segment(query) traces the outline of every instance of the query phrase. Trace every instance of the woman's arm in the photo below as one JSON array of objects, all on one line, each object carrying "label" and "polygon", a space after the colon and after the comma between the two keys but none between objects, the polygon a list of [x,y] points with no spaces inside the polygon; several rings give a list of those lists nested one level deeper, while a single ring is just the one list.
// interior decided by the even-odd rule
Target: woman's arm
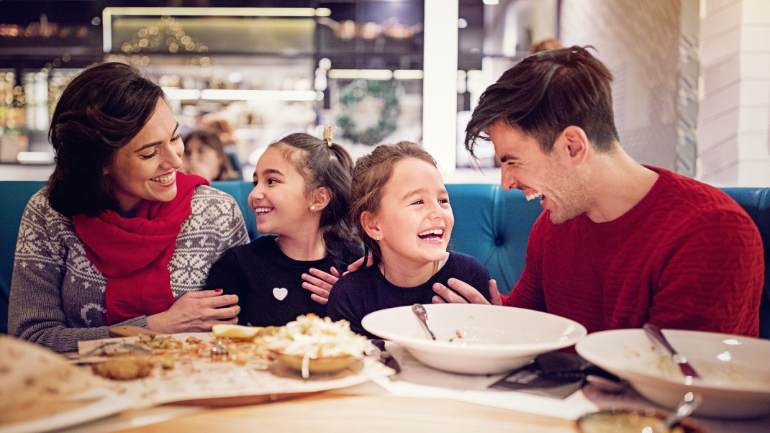
[{"label": "woman's arm", "polygon": [[[80,328],[69,327],[67,318],[62,305],[62,287],[68,250],[59,242],[57,234],[61,231],[66,222],[50,208],[44,194],[40,192],[32,197],[26,207],[21,220],[15,253],[9,304],[9,333],[26,340],[38,343],[60,352],[77,350],[77,341],[105,338],[110,335],[107,326]],[[142,316],[128,320],[120,325],[146,326],[146,317]],[[86,305],[94,300],[84,299],[82,304]]]}]

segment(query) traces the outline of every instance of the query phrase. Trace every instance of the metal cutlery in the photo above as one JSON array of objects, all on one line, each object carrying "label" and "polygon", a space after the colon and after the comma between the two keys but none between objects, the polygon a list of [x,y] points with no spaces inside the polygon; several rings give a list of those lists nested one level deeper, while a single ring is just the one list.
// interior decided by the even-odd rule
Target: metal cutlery
[{"label": "metal cutlery", "polygon": [[388,367],[392,369],[398,374],[401,372],[401,367],[397,360],[387,351],[385,343],[383,339],[376,338],[369,341],[378,349],[378,360],[382,363]]},{"label": "metal cutlery", "polygon": [[679,368],[682,373],[687,377],[701,378],[700,375],[688,361],[685,356],[677,352],[660,330],[660,328],[653,324],[648,323],[643,326],[643,328],[646,334],[651,340],[661,346],[671,355],[674,362]]},{"label": "metal cutlery", "polygon": [[422,304],[417,303],[412,305],[411,309],[414,314],[425,331],[428,333],[432,340],[436,340],[436,337],[429,324],[427,312],[425,308]]},{"label": "metal cutlery", "polygon": [[653,426],[647,426],[642,429],[641,433],[648,433],[669,432],[684,418],[690,415],[700,406],[702,399],[699,395],[692,392],[687,392],[672,414],[658,424]]}]

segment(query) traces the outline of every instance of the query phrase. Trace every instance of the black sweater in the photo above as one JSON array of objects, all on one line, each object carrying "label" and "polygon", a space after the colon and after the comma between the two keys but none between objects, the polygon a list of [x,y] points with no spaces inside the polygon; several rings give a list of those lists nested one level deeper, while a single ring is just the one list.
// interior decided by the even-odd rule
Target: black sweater
[{"label": "black sweater", "polygon": [[226,251],[212,267],[206,284],[207,288],[222,288],[225,293],[238,295],[241,309],[238,319],[240,324],[256,326],[281,326],[303,314],[314,313],[322,317],[327,315],[326,306],[317,303],[310,298],[311,293],[302,287],[301,273],[307,273],[311,266],[329,273],[331,265],[342,271],[351,262],[361,256],[362,252],[360,246],[353,244],[338,249],[343,257],[339,259],[328,256],[323,259],[312,261],[300,261],[289,258],[278,247],[275,236],[262,236],[249,244],[232,248]]},{"label": "black sweater", "polygon": [[346,275],[340,279],[332,289],[328,304],[328,315],[334,320],[344,319],[350,322],[352,330],[362,335],[374,337],[363,329],[361,322],[364,316],[373,311],[394,307],[411,305],[415,303],[430,304],[434,295],[432,285],[437,282],[446,285],[449,278],[456,278],[469,284],[478,290],[488,299],[488,286],[489,274],[485,267],[473,257],[452,251],[447,261],[441,269],[426,282],[416,287],[399,287],[389,282],[381,273],[378,266],[372,266]]}]

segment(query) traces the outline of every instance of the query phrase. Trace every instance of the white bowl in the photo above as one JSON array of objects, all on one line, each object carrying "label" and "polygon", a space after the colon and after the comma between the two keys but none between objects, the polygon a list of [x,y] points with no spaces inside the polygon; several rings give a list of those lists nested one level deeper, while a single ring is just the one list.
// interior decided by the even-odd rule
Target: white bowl
[{"label": "white bowl", "polygon": [[[577,322],[554,315],[526,309],[487,305],[463,304],[425,304],[431,326],[437,338],[436,342],[429,338],[408,306],[385,309],[371,313],[363,318],[362,325],[368,332],[397,343],[407,349],[417,360],[431,367],[451,372],[470,374],[491,374],[504,372],[527,364],[538,354],[570,346],[587,334],[585,328]],[[452,342],[448,340],[456,336],[456,331],[463,333],[463,338]]]},{"label": "white bowl", "polygon": [[703,403],[696,413],[700,415],[728,418],[740,418],[755,417],[770,413],[770,341],[724,334],[691,331],[665,330],[665,335],[677,351],[684,355],[703,378],[693,380],[691,385],[685,384],[685,378],[669,356],[660,351],[648,338],[642,329],[626,329],[593,333],[579,342],[576,347],[577,352],[585,359],[627,380],[646,398],[668,408],[674,408],[687,391],[698,392],[703,398]]}]

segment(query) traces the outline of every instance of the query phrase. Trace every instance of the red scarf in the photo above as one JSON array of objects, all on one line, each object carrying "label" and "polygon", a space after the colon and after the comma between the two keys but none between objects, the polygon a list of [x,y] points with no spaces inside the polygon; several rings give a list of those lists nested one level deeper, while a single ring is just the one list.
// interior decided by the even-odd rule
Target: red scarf
[{"label": "red scarf", "polygon": [[106,210],[95,216],[76,215],[73,219],[76,233],[84,245],[88,258],[107,279],[105,298],[107,323],[111,325],[134,317],[166,311],[175,300],[170,284],[168,264],[176,248],[176,240],[183,223],[191,213],[191,201],[197,185],[208,184],[206,180],[198,176],[176,172],[177,195],[170,202],[142,201],[137,208],[135,217],[127,218],[112,210]]}]

